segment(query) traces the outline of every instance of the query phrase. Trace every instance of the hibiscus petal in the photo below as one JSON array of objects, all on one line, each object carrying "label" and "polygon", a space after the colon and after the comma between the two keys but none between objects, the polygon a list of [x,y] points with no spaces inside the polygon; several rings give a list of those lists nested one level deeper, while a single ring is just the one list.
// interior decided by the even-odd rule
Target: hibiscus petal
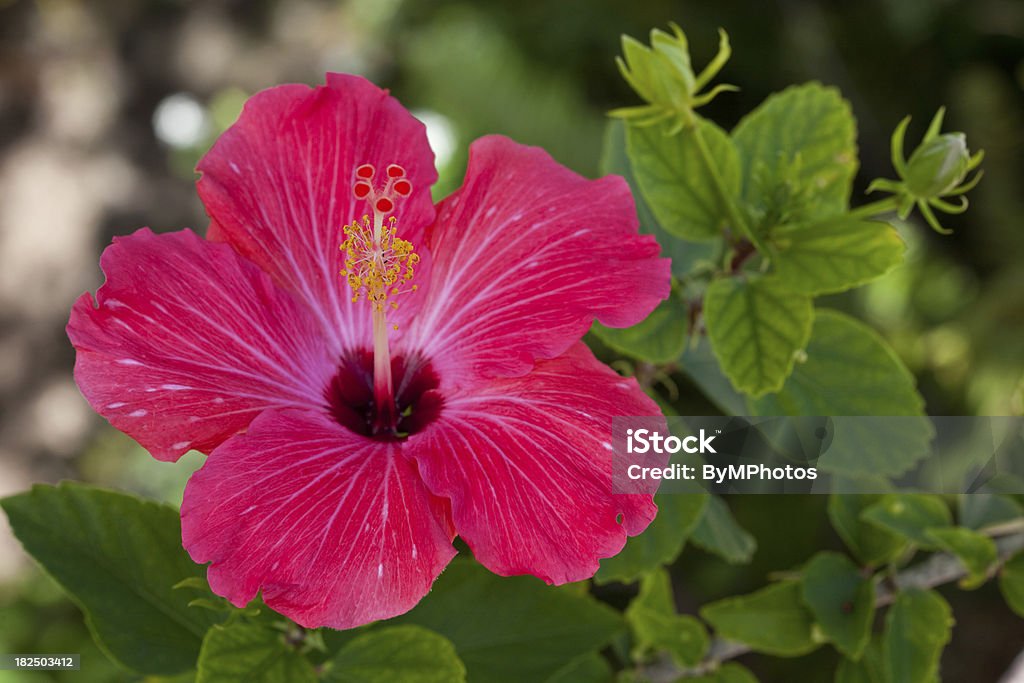
[{"label": "hibiscus petal", "polygon": [[625,327],[643,320],[670,291],[669,259],[657,259],[659,247],[653,237],[639,235],[634,203],[626,182],[612,175],[592,182],[559,165],[541,148],[525,147],[497,135],[478,139],[471,147],[469,165],[462,188],[438,205],[438,218],[428,233],[428,245],[435,261],[425,304],[413,324],[408,344],[434,358],[445,358],[448,377],[469,370],[486,377],[524,374],[537,359],[559,356],[588,330],[595,317],[608,326]]},{"label": "hibiscus petal", "polygon": [[[352,189],[356,167],[367,162],[377,168],[376,182],[393,162],[402,166],[413,186],[412,194],[396,203],[398,237],[412,241],[419,251],[422,230],[435,216],[429,189],[437,177],[424,126],[387,93],[360,77],[328,73],[326,86],[285,85],[262,91],[249,99],[238,121],[223,134],[199,163],[198,192],[213,222],[211,236],[227,242],[270,274],[279,285],[295,294],[314,311],[338,351],[370,345],[370,318],[364,303],[352,304],[347,282],[339,275],[343,267],[343,226],[373,212],[366,201],[355,199]],[[413,312],[412,296],[393,317],[399,323]]]},{"label": "hibiscus petal", "polygon": [[266,274],[224,245],[207,242],[188,230],[159,236],[144,228],[130,236],[116,239],[102,254],[101,265],[108,279],[95,296],[85,292],[74,305],[66,331],[77,351],[75,377],[82,392],[93,408],[118,428],[136,439],[159,460],[175,460],[190,449],[209,451],[248,425],[258,412],[269,406],[317,406],[327,403],[323,393],[336,367],[308,311],[288,294],[278,289]]},{"label": "hibiscus petal", "polygon": [[471,394],[447,398],[439,421],[409,439],[409,449],[429,490],[450,500],[455,528],[481,563],[502,576],[529,573],[556,584],[586,579],[596,572],[599,559],[618,554],[628,536],[642,532],[657,513],[652,494],[612,494],[612,416],[661,415],[657,405],[642,392],[635,380],[623,378],[596,360],[586,346],[579,342],[561,357],[540,363],[526,376],[496,380]]},{"label": "hibiscus petal", "polygon": [[453,532],[446,502],[431,496],[398,444],[373,440],[354,434],[317,412],[288,410],[263,412],[253,423],[249,431],[222,444],[192,477],[185,490],[182,512],[183,545],[197,563],[212,562],[207,573],[212,590],[243,607],[261,590],[264,602],[305,627],[349,628],[406,612],[420,600],[456,552],[451,544]]}]

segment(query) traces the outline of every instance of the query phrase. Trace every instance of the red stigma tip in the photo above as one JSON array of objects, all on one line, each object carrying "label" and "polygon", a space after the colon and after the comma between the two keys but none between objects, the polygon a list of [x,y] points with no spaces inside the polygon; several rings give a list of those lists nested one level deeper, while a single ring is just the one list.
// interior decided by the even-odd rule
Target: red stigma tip
[{"label": "red stigma tip", "polygon": [[364,179],[368,179],[372,178],[375,172],[374,166],[370,164],[363,164],[356,169],[356,174],[358,178]]},{"label": "red stigma tip", "polygon": [[404,197],[410,195],[412,188],[412,184],[407,180],[403,178],[395,182],[392,189],[399,195]]},{"label": "red stigma tip", "polygon": [[405,176],[405,171],[403,167],[397,164],[390,164],[387,168],[387,174],[389,178],[400,178]]},{"label": "red stigma tip", "polygon": [[363,199],[367,197],[371,191],[371,187],[368,183],[360,181],[354,185],[353,190],[354,194],[357,199]]},{"label": "red stigma tip", "polygon": [[394,207],[393,203],[389,198],[383,197],[377,200],[375,204],[375,208],[377,212],[383,213],[387,213],[391,211]]}]

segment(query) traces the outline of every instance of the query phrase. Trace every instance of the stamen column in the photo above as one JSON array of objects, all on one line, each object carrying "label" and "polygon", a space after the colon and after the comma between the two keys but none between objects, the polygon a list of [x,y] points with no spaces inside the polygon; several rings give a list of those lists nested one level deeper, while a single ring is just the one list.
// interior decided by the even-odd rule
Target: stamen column
[{"label": "stamen column", "polygon": [[353,303],[365,296],[371,308],[373,335],[375,417],[374,433],[394,431],[398,418],[394,396],[388,335],[387,309],[397,309],[398,303],[388,299],[417,288],[401,289],[402,285],[412,279],[419,258],[409,242],[396,238],[395,216],[387,216],[395,209],[395,199],[410,195],[412,188],[403,168],[395,164],[388,165],[385,186],[376,191],[370,183],[376,171],[371,164],[362,164],[356,171],[356,179],[353,189],[355,198],[368,201],[373,210],[372,222],[368,215],[344,229],[346,240],[341,246],[346,255],[344,274],[353,290]]}]

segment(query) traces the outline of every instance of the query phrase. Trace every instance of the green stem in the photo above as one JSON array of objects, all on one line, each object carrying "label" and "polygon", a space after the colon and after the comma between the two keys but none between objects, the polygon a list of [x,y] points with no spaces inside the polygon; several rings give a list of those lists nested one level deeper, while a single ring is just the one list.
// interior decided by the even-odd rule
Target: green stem
[{"label": "green stem", "polygon": [[899,201],[897,196],[895,195],[861,206],[851,210],[848,215],[851,218],[871,218],[896,211],[898,208]]},{"label": "green stem", "polygon": [[687,110],[682,113],[685,125],[693,136],[701,159],[711,178],[720,202],[727,214],[730,223],[767,258],[767,248],[747,223],[727,188],[699,127],[699,120],[692,110]]}]

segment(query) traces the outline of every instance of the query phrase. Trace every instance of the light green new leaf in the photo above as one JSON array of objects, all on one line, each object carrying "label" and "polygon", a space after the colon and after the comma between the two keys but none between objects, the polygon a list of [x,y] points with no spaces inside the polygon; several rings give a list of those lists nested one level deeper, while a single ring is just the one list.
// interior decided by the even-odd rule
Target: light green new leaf
[{"label": "light green new leaf", "polygon": [[766,99],[760,106],[741,120],[732,133],[742,164],[743,198],[763,214],[768,227],[789,220],[808,220],[818,216],[839,214],[846,210],[857,166],[856,123],[849,106],[837,89],[816,83],[791,87]]},{"label": "light green new leaf", "polygon": [[691,541],[707,551],[717,555],[730,564],[744,564],[750,561],[757,547],[756,539],[737,523],[726,503],[720,497],[710,496],[707,501],[697,525],[692,532]]},{"label": "light green new leaf", "polygon": [[614,350],[625,355],[652,363],[667,363],[675,361],[681,356],[686,346],[688,319],[687,306],[674,287],[668,299],[662,302],[649,316],[639,323],[629,328],[610,328],[595,322],[591,330],[599,339]]},{"label": "light green new leaf", "polygon": [[912,589],[900,593],[886,616],[886,629],[883,642],[884,659],[889,681],[903,683],[934,683],[937,679],[939,662],[942,650],[951,637],[951,632],[954,622],[950,607],[937,592]]},{"label": "light green new leaf", "polygon": [[747,595],[727,598],[707,605],[700,610],[701,616],[716,629],[719,636],[746,644],[756,651],[779,656],[799,656],[816,649],[820,644],[814,636],[814,622],[812,614],[802,603],[800,581],[787,581],[772,585]]},{"label": "light green new leaf", "polygon": [[844,416],[835,419],[832,442],[817,462],[823,471],[856,477],[896,476],[910,468],[929,451],[929,444],[934,432],[930,422],[923,415],[923,400],[916,390],[913,376],[879,335],[862,323],[842,313],[818,308],[806,352],[806,362],[798,363],[780,392],[750,401],[750,412],[760,415]]},{"label": "light green new leaf", "polygon": [[737,663],[726,663],[710,674],[692,678],[681,679],[688,683],[758,683],[757,679],[748,669]]},{"label": "light green new leaf", "polygon": [[932,529],[949,527],[952,523],[952,516],[949,509],[939,496],[923,494],[887,494],[862,512],[861,518],[871,524],[903,537],[924,549],[935,550],[940,547],[935,538],[929,534]]},{"label": "light green new leaf", "polygon": [[213,628],[206,634],[199,657],[196,683],[316,683],[318,678],[312,664],[292,646],[286,643],[282,632],[263,625],[237,622],[226,626]]},{"label": "light green new leaf", "polygon": [[657,220],[644,198],[638,184],[626,151],[626,125],[620,120],[611,120],[606,128],[600,168],[602,173],[622,176],[630,187],[633,196],[642,233],[653,235],[661,246],[661,257],[671,258],[671,273],[679,279],[687,278],[697,267],[714,265],[715,252],[722,247],[716,242],[698,242],[684,239],[665,230]]},{"label": "light green new leaf", "polygon": [[814,314],[811,299],[788,290],[774,277],[757,277],[746,279],[730,277],[716,280],[707,289],[704,301],[704,317],[711,346],[726,375],[738,390],[755,397],[780,390],[793,367],[797,354],[807,343],[810,336]]},{"label": "light green new leaf", "polygon": [[[669,233],[688,240],[707,241],[720,237],[726,220],[726,212],[711,177],[701,157],[695,137],[697,128],[686,128],[672,136],[667,134],[673,123],[664,123],[647,127],[628,126],[626,130],[627,153],[643,196],[658,222]],[[718,169],[722,182],[730,196],[740,196],[740,165],[738,153],[728,135],[712,122],[698,118],[700,132]]]},{"label": "light green new leaf", "polygon": [[396,626],[371,631],[351,639],[330,661],[322,683],[456,683],[466,680],[466,671],[452,643],[441,635],[417,626]]},{"label": "light green new leaf", "polygon": [[0,500],[13,531],[26,550],[70,595],[85,613],[88,626],[102,649],[114,660],[134,671],[167,676],[194,668],[205,632],[221,618],[215,611],[187,606],[196,594],[188,590],[174,590],[176,584],[191,577],[203,581],[204,568],[192,562],[182,547],[178,512],[172,508],[132,496],[68,482],[56,486],[36,485],[28,492]]},{"label": "light green new leaf", "polygon": [[660,566],[671,564],[678,556],[701,517],[709,496],[697,494],[677,494],[673,495],[660,495],[655,499],[659,509],[654,520],[643,533],[628,539],[622,551],[616,556],[601,560],[601,566],[594,578],[599,584],[614,581],[633,582],[643,574]]},{"label": "light green new leaf", "polygon": [[870,524],[861,519],[862,512],[883,498],[881,494],[831,494],[828,503],[828,515],[834,528],[860,562],[866,565],[875,566],[887,563],[899,555],[907,545],[906,539],[899,535]]},{"label": "light green new leaf", "polygon": [[895,230],[886,223],[839,216],[833,218],[807,223],[781,225],[772,229],[769,234],[775,275],[792,291],[814,296],[844,291],[871,281],[885,274],[903,260],[905,245]]},{"label": "light green new leaf", "polygon": [[864,578],[857,567],[843,555],[830,552],[823,552],[814,556],[804,569],[801,586],[803,599],[823,632],[842,654],[854,659],[859,658],[870,641],[874,611],[875,592],[873,582]]},{"label": "light green new leaf", "polygon": [[606,645],[625,625],[616,611],[590,598],[551,588],[532,576],[499,577],[469,559],[456,558],[436,581],[430,593],[409,613],[389,622],[419,625],[446,636],[454,645],[467,670],[467,679],[494,683],[518,683],[522,681],[542,681],[554,674],[569,661]]},{"label": "light green new leaf", "polygon": [[634,659],[640,659],[648,652],[668,651],[680,667],[692,667],[699,663],[708,649],[709,641],[705,628],[698,620],[690,616],[678,614],[675,609],[669,574],[665,569],[661,568],[642,578],[639,595],[631,603],[624,614],[635,636]]},{"label": "light green new leaf", "polygon": [[1008,605],[1015,613],[1024,618],[1024,551],[1016,555],[1002,567],[999,576],[999,587]]},{"label": "light green new leaf", "polygon": [[967,576],[960,581],[959,586],[969,589],[981,586],[988,577],[988,572],[997,560],[998,554],[995,542],[990,538],[965,527],[930,528],[925,534],[941,549],[956,555],[968,572]]}]

